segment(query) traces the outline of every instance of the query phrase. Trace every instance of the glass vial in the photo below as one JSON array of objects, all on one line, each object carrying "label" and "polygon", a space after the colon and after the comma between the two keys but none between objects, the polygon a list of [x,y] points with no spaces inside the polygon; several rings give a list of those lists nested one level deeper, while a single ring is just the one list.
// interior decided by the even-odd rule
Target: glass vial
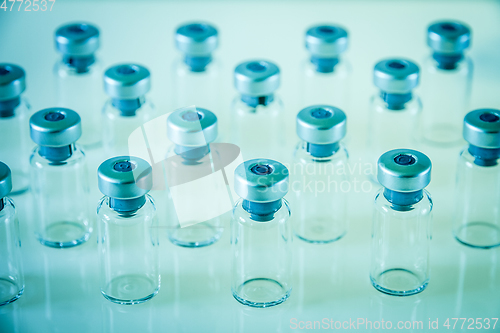
[{"label": "glass vial", "polygon": [[337,25],[317,25],[307,30],[305,37],[305,45],[310,57],[303,62],[302,68],[303,78],[300,82],[301,86],[300,92],[302,101],[301,103],[302,107],[306,107],[319,104],[333,105],[345,110],[349,110],[349,83],[351,67],[349,62],[341,57],[348,47],[348,34],[345,29]]},{"label": "glass vial", "polygon": [[29,110],[30,106],[25,98],[21,96],[26,87],[25,80],[25,73],[23,69],[17,65],[5,63],[0,63],[0,143],[0,158],[11,168],[12,186],[11,195],[19,194],[25,191],[29,188],[29,165],[26,158],[19,158],[19,156],[29,156],[30,152],[29,135]]},{"label": "glass vial", "polygon": [[235,171],[234,187],[235,191],[241,198],[236,204],[233,210],[231,225],[232,271],[232,292],[235,299],[245,305],[262,308],[277,305],[287,300],[291,292],[292,229],[289,220],[291,213],[287,202],[282,198],[287,194],[289,185],[288,170],[283,164],[269,159],[253,159],[240,164]]},{"label": "glass vial", "polygon": [[152,169],[148,162],[137,157],[119,156],[107,160],[98,167],[98,186],[104,197],[100,200],[97,208],[98,222],[98,243],[101,278],[101,292],[105,298],[115,303],[131,305],[146,302],[156,295],[160,288],[159,251],[158,226],[154,201],[148,193],[152,187],[153,182]]},{"label": "glass vial", "polygon": [[12,186],[11,172],[8,166],[0,161],[0,256],[3,260],[0,260],[0,306],[11,303],[18,299],[23,294],[24,288],[24,279],[21,255],[21,245],[19,229],[19,225],[16,214],[16,210],[13,200],[6,196],[11,192]]},{"label": "glass vial", "polygon": [[[328,243],[338,240],[344,236],[347,230],[347,194],[342,192],[342,185],[348,182],[347,170],[348,152],[340,142],[346,136],[346,116],[340,109],[326,105],[313,105],[298,112],[296,123],[297,134],[301,140],[295,149],[292,167],[292,192],[294,211],[293,223],[295,235],[302,240],[312,243]],[[311,186],[307,184],[315,184]]]},{"label": "glass vial", "polygon": [[36,225],[36,236],[43,245],[59,248],[64,248],[79,245],[89,239],[92,229],[88,206],[89,185],[87,175],[87,167],[84,153],[79,146],[75,144],[81,134],[81,119],[75,111],[63,108],[49,108],[36,112],[30,119],[30,132],[32,140],[38,145],[33,152],[30,159],[31,171],[31,183],[35,210],[37,218]]},{"label": "glass vial", "polygon": [[[215,172],[213,161],[221,159],[211,153],[210,144],[216,140],[218,132],[218,120],[214,113],[208,110],[200,108],[193,109],[181,109],[170,114],[167,120],[167,135],[173,145],[169,150],[169,167],[167,173],[167,180],[172,187],[176,183],[182,183],[182,179],[187,177],[193,180],[199,178],[210,175]],[[219,240],[223,232],[223,226],[221,216],[217,216],[203,221],[190,221],[182,222],[175,217],[168,222],[168,237],[173,244],[185,247],[201,247],[210,245]],[[182,208],[182,204],[193,205],[192,198],[186,197],[176,199],[176,204]],[[207,177],[204,185],[223,186],[219,183],[213,182]],[[207,216],[215,215],[207,212]]]},{"label": "glass vial", "polygon": [[133,131],[148,121],[154,118],[154,108],[152,103],[145,97],[151,86],[150,71],[146,68],[136,64],[120,64],[108,68],[104,74],[104,88],[109,98],[103,109],[103,144],[106,157],[122,155],[129,155],[129,146],[128,148],[129,137]]},{"label": "glass vial", "polygon": [[448,146],[462,143],[462,122],[466,112],[469,101],[472,76],[472,62],[469,57],[464,55],[464,51],[471,45],[471,31],[465,24],[455,21],[440,21],[429,26],[427,32],[427,43],[432,51],[432,55],[428,56],[424,62],[422,80],[422,97],[425,108],[422,115],[422,132],[423,140],[427,143],[439,146]]},{"label": "glass vial", "polygon": [[500,246],[500,213],[499,209],[500,197],[500,111],[495,109],[480,109],[468,113],[464,120],[463,137],[469,144],[468,148],[463,150],[458,161],[455,213],[453,224],[454,235],[458,241],[468,246],[485,249]]},{"label": "glass vial", "polygon": [[64,25],[58,28],[55,33],[55,45],[57,50],[62,56],[55,66],[57,105],[61,107],[77,110],[82,119],[82,135],[78,143],[88,150],[100,146],[102,132],[101,127],[102,91],[102,68],[94,53],[99,49],[99,31],[96,26],[89,23],[77,22]]},{"label": "glass vial", "polygon": [[211,24],[204,22],[191,22],[182,25],[177,28],[174,38],[176,47],[181,54],[179,58],[174,61],[173,68],[173,86],[174,92],[172,95],[174,109],[190,106],[203,107],[214,111],[220,121],[224,121],[224,126],[219,126],[226,130],[227,126],[227,110],[224,114],[220,114],[228,108],[221,105],[221,65],[217,58],[213,56],[214,51],[218,48],[219,36],[216,27]]},{"label": "glass vial", "polygon": [[[373,166],[372,170],[376,173],[377,161],[380,155],[389,150],[401,147],[414,148],[416,141],[416,130],[422,108],[420,100],[412,91],[419,84],[419,68],[413,61],[398,58],[383,60],[377,63],[374,68],[374,85],[379,89],[378,93],[371,98],[370,107],[367,147],[368,151],[369,163]],[[371,180],[376,181],[376,174]]]},{"label": "glass vial", "polygon": [[431,161],[427,156],[417,151],[408,149],[396,149],[383,153],[378,162],[378,181],[383,187],[376,195],[375,200],[373,220],[371,261],[370,278],[373,286],[378,290],[387,294],[399,296],[406,296],[420,293],[427,287],[429,280],[429,251],[431,236],[431,219],[432,201],[428,192],[423,189],[430,183],[431,173]]},{"label": "glass vial", "polygon": [[234,84],[239,94],[233,101],[231,111],[231,143],[239,145],[244,159],[261,158],[261,157],[279,160],[282,156],[285,144],[284,139],[286,134],[285,127],[285,118],[282,100],[275,93],[280,84],[280,71],[277,65],[271,62],[262,60],[255,60],[241,63],[234,70]]}]

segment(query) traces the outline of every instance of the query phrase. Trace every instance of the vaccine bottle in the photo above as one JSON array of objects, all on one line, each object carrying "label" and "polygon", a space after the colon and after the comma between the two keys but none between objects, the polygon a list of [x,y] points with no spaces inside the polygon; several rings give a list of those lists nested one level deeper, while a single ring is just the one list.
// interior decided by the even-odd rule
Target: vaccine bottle
[{"label": "vaccine bottle", "polygon": [[121,64],[110,67],[104,72],[104,89],[109,98],[104,107],[102,112],[103,132],[103,144],[106,157],[122,155],[129,155],[129,137],[133,131],[148,121],[154,118],[155,114],[154,105],[145,97],[151,87],[150,73],[148,69],[142,66],[135,64]]},{"label": "vaccine bottle", "polygon": [[155,204],[152,198],[148,193],[153,185],[152,169],[148,162],[140,158],[127,156],[109,158],[98,167],[98,186],[104,197],[99,201],[97,209],[98,221],[98,246],[101,277],[101,292],[105,298],[115,303],[131,305],[146,302],[156,295],[160,288],[159,253],[159,246],[158,227]]},{"label": "vaccine bottle", "polygon": [[29,164],[25,158],[20,158],[20,156],[29,156],[31,149],[29,139],[29,112],[30,107],[28,102],[22,95],[26,88],[25,79],[25,73],[23,69],[17,65],[6,63],[0,63],[0,140],[2,143],[0,146],[0,158],[11,168],[12,188],[11,195],[19,194],[25,192],[29,187]]},{"label": "vaccine bottle", "polygon": [[472,76],[472,62],[464,53],[469,48],[471,41],[471,32],[469,27],[461,22],[453,21],[440,21],[429,25],[427,32],[427,43],[433,53],[425,59],[422,76],[422,98],[424,106],[422,117],[422,132],[423,140],[429,144],[443,147],[460,144],[462,140],[462,122],[466,112],[469,101]]},{"label": "vaccine bottle", "polygon": [[455,215],[453,221],[453,229],[455,237],[459,242],[472,247],[485,249],[500,246],[500,213],[499,209],[500,195],[500,111],[495,109],[480,109],[468,113],[464,118],[463,135],[469,146],[461,152],[458,163],[455,207]]},{"label": "vaccine bottle", "polygon": [[30,132],[32,140],[38,145],[34,150],[30,158],[31,174],[31,184],[34,204],[36,231],[36,236],[42,244],[50,247],[63,248],[72,247],[83,243],[90,238],[92,227],[88,204],[89,188],[85,155],[81,148],[74,143],[79,139],[82,130],[80,117],[75,111],[63,108],[49,108],[36,112],[30,119]]},{"label": "vaccine bottle", "polygon": [[430,183],[431,175],[431,161],[424,153],[410,149],[396,149],[383,153],[378,162],[378,181],[383,187],[375,196],[373,219],[370,278],[373,286],[381,292],[392,295],[405,296],[421,293],[427,286],[429,281],[429,251],[431,236],[431,221],[432,201],[430,195],[424,188]]},{"label": "vaccine bottle", "polygon": [[0,260],[0,306],[11,303],[18,299],[23,294],[24,288],[24,279],[21,255],[21,245],[18,220],[14,203],[7,195],[11,192],[12,184],[11,172],[8,166],[0,161],[0,256],[3,260]]},{"label": "vaccine bottle", "polygon": [[[188,108],[176,110],[167,118],[167,136],[173,144],[168,153],[171,168],[167,170],[167,182],[173,186],[174,182],[178,182],[184,177],[190,177],[201,178],[210,175],[215,172],[214,161],[220,160],[211,149],[211,143],[216,140],[218,132],[218,118],[211,111],[201,108]],[[216,215],[215,217],[204,220],[188,221],[184,223],[174,216],[168,222],[168,238],[175,245],[192,248],[207,246],[212,244],[219,240],[223,232],[222,216],[207,213],[207,215]],[[182,203],[192,208],[194,196],[181,198],[175,203],[182,209]],[[225,184],[210,181],[208,176],[203,184],[213,186],[225,186]]]},{"label": "vaccine bottle", "polygon": [[302,99],[301,105],[304,107],[320,104],[333,105],[347,111],[349,107],[349,83],[351,71],[351,66],[349,62],[342,57],[348,46],[348,33],[343,27],[336,25],[316,25],[307,30],[305,37],[305,44],[306,48],[309,53],[309,58],[304,61],[302,67],[303,78],[300,82]]},{"label": "vaccine bottle", "polygon": [[417,129],[420,119],[422,106],[419,97],[412,92],[419,82],[419,68],[414,62],[404,59],[396,58],[379,61],[375,66],[373,80],[378,92],[371,98],[370,107],[368,135],[367,145],[369,162],[373,167],[373,175],[372,180],[376,182],[377,159],[386,151],[400,147],[414,148],[417,141]]},{"label": "vaccine bottle", "polygon": [[234,84],[239,94],[233,101],[231,109],[231,143],[238,145],[245,160],[264,157],[280,160],[284,150],[285,127],[283,103],[280,98],[275,92],[280,84],[280,71],[277,65],[271,62],[263,60],[254,60],[241,63],[234,70]]},{"label": "vaccine bottle", "polygon": [[99,47],[99,31],[96,26],[89,23],[77,22],[64,25],[58,28],[55,33],[55,45],[57,50],[62,56],[55,66],[56,88],[56,100],[59,107],[69,108],[78,112],[82,119],[82,135],[78,143],[87,149],[92,149],[100,146],[102,137],[101,117],[102,103],[102,67],[95,54]]},{"label": "vaccine bottle", "polygon": [[282,164],[276,161],[268,159],[252,159],[241,164],[235,169],[234,188],[237,195],[241,197],[234,207],[231,224],[232,270],[232,292],[235,299],[242,304],[253,307],[264,308],[280,304],[288,299],[291,291],[292,229],[290,222],[291,211],[287,202],[283,197],[287,194],[289,183],[288,169]]},{"label": "vaccine bottle", "polygon": [[348,154],[346,149],[340,141],[346,136],[346,117],[343,111],[335,107],[327,105],[313,105],[302,110],[297,114],[296,125],[297,134],[301,140],[295,149],[292,167],[292,193],[294,212],[293,222],[294,232],[298,238],[311,243],[328,243],[338,240],[344,236],[347,230],[347,193],[343,192],[349,182],[347,172]]}]

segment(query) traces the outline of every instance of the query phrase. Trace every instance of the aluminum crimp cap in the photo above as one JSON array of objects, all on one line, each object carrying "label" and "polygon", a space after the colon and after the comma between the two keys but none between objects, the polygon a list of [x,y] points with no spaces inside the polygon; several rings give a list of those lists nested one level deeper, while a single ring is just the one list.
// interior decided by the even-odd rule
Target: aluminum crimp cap
[{"label": "aluminum crimp cap", "polygon": [[374,75],[373,77],[375,86],[388,93],[400,94],[404,94],[408,93],[418,85],[419,81],[419,67],[413,62],[409,60],[400,58],[396,58],[390,59],[383,60],[377,63],[374,68]]},{"label": "aluminum crimp cap", "polygon": [[13,99],[19,96],[24,92],[26,87],[25,78],[25,74],[24,70],[20,67],[16,65],[7,63],[0,63],[0,101],[9,100]]},{"label": "aluminum crimp cap", "polygon": [[119,156],[108,159],[101,164],[98,169],[98,186],[100,191],[106,196],[117,199],[133,199],[141,197],[148,193],[151,189],[153,184],[152,168],[148,162],[141,158],[129,156]]},{"label": "aluminum crimp cap", "polygon": [[432,24],[428,27],[427,34],[427,44],[435,52],[443,54],[459,54],[469,47],[471,42],[471,31],[469,27],[463,23],[456,21],[440,21]]},{"label": "aluminum crimp cap", "polygon": [[259,203],[272,202],[281,199],[287,194],[289,187],[289,171],[284,165],[276,161],[269,159],[252,159],[240,164],[235,170],[234,188],[237,195],[246,200],[253,202],[261,202]]},{"label": "aluminum crimp cap", "polygon": [[306,48],[311,54],[313,56],[320,58],[334,58],[346,51],[348,44],[348,34],[346,30],[340,26],[324,24],[315,26],[308,29],[305,36],[305,44]]},{"label": "aluminum crimp cap", "polygon": [[255,96],[257,97],[270,95],[279,88],[280,82],[280,71],[279,67],[270,61],[262,60],[254,60],[241,63],[235,68],[234,75],[234,84],[236,89],[242,94],[250,96]]},{"label": "aluminum crimp cap", "polygon": [[107,69],[104,75],[104,87],[105,91],[111,98],[122,99],[135,99],[143,96],[150,91],[151,85],[150,72],[146,67],[135,64],[118,64]]},{"label": "aluminum crimp cap", "polygon": [[5,163],[1,162],[0,163],[0,199],[4,198],[5,197],[11,192],[12,188],[11,170],[10,169]]},{"label": "aluminum crimp cap", "polygon": [[481,148],[496,149],[500,148],[500,110],[492,109],[479,109],[470,112],[464,117],[463,137],[468,143]]},{"label": "aluminum crimp cap", "polygon": [[30,119],[30,134],[33,141],[40,146],[57,147],[62,147],[72,144],[80,138],[82,132],[81,125],[81,119],[77,112],[66,108],[48,108],[39,111],[32,115]]},{"label": "aluminum crimp cap", "polygon": [[315,105],[303,109],[297,114],[296,123],[296,127],[297,135],[303,140],[309,143],[316,144],[331,144],[339,141],[346,136],[346,116],[343,111],[335,107],[327,105]]},{"label": "aluminum crimp cap", "polygon": [[412,192],[424,189],[430,183],[431,177],[431,169],[432,165],[430,159],[424,154],[418,151],[409,149],[395,149],[385,153],[378,159],[378,170],[377,179],[381,185],[390,190],[401,192]]},{"label": "aluminum crimp cap", "polygon": [[218,133],[218,124],[216,115],[210,111],[206,109],[194,107],[185,108],[179,109],[170,114],[167,120],[167,133],[168,137],[174,144],[187,147],[199,147],[204,146],[216,140]]},{"label": "aluminum crimp cap", "polygon": [[210,56],[213,51],[218,47],[218,31],[213,25],[202,22],[194,22],[182,25],[176,30],[175,37],[175,44],[178,50],[190,56],[199,57]]},{"label": "aluminum crimp cap", "polygon": [[99,47],[99,31],[97,27],[91,24],[82,22],[76,22],[74,23],[67,24],[58,28],[55,33],[55,39],[56,49],[63,54],[71,56],[89,56],[95,53]]}]

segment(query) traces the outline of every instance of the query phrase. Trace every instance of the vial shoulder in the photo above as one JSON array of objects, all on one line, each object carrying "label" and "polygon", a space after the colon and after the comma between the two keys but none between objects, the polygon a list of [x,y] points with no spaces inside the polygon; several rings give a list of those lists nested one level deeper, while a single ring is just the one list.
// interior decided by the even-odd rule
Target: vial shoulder
[{"label": "vial shoulder", "polygon": [[370,107],[372,112],[379,113],[392,113],[405,114],[409,113],[414,114],[421,112],[422,107],[422,103],[419,95],[413,92],[411,100],[405,103],[403,108],[396,110],[392,110],[388,108],[388,104],[381,97],[379,91],[375,92],[370,99]]},{"label": "vial shoulder", "polygon": [[97,80],[100,80],[104,70],[103,65],[99,58],[96,55],[94,63],[89,66],[87,71],[82,73],[77,71],[74,67],[69,66],[63,62],[62,57],[55,63],[53,70],[55,75],[60,78],[73,77],[93,77]]},{"label": "vial shoulder", "polygon": [[249,113],[254,114],[264,112],[270,116],[274,116],[279,114],[284,111],[284,105],[280,96],[280,95],[275,93],[273,96],[273,101],[266,105],[258,105],[254,107],[248,105],[241,100],[241,95],[237,94],[233,99],[231,106],[232,111],[238,114],[247,114]]},{"label": "vial shoulder", "polygon": [[307,142],[302,140],[297,143],[293,152],[293,159],[294,163],[299,163],[304,164],[321,162],[321,164],[330,163],[334,164],[343,163],[347,162],[349,155],[348,150],[342,142],[339,142],[339,149],[334,153],[331,156],[320,158],[313,157],[312,155],[307,152]]},{"label": "vial shoulder", "polygon": [[388,214],[398,216],[406,215],[410,216],[417,215],[426,215],[431,213],[433,207],[433,203],[432,198],[430,194],[427,190],[423,189],[423,195],[421,200],[415,204],[407,206],[406,205],[404,210],[398,209],[394,209],[393,205],[385,198],[384,193],[384,189],[383,187],[376,193],[374,202],[376,211],[383,214]]},{"label": "vial shoulder", "polygon": [[16,209],[14,201],[9,197],[5,197],[0,199],[1,200],[3,200],[4,207],[3,208],[0,212],[0,220],[3,221],[13,219],[15,219],[16,215]]}]

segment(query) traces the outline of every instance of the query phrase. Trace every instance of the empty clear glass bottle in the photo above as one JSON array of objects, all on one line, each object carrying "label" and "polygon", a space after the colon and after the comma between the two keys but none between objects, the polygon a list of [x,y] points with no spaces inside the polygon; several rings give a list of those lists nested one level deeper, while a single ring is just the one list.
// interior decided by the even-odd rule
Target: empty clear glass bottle
[{"label": "empty clear glass bottle", "polygon": [[129,155],[129,137],[133,131],[148,121],[154,118],[155,112],[153,105],[145,96],[150,91],[150,73],[148,69],[142,66],[135,64],[120,64],[110,67],[104,74],[104,87],[107,94],[110,98],[106,103],[103,110],[103,144],[106,157],[122,155]]},{"label": "empty clear glass bottle", "polygon": [[455,213],[453,221],[453,232],[458,241],[469,246],[479,248],[490,248],[500,246],[500,213],[499,209],[500,201],[500,111],[495,109],[481,109],[470,112],[465,116],[463,134],[464,138],[469,144],[468,148],[463,150],[458,161],[455,209]]},{"label": "empty clear glass bottle", "polygon": [[[210,149],[210,144],[217,138],[218,128],[218,120],[214,113],[208,110],[200,108],[188,108],[176,110],[167,118],[167,136],[174,145],[169,150],[169,167],[167,167],[167,180],[171,188],[177,184],[207,176],[204,185],[215,189],[218,186],[226,186],[216,180],[208,177],[215,172],[213,161],[218,159]],[[216,216],[208,219],[183,221],[179,218],[174,218],[167,222],[168,228],[168,237],[173,244],[186,247],[201,247],[210,245],[219,240],[223,232],[222,216],[209,213],[210,209],[216,207],[208,207],[201,202],[196,203],[197,209],[205,210],[207,216]],[[178,214],[185,204],[192,210],[194,196],[175,198],[174,202],[179,209]],[[177,191],[177,195],[189,194]],[[191,192],[197,189],[190,188]]]},{"label": "empty clear glass bottle", "polygon": [[26,88],[25,81],[25,73],[23,69],[17,65],[5,63],[0,63],[0,143],[0,157],[11,169],[11,174],[13,186],[11,195],[19,194],[25,191],[29,188],[29,165],[25,156],[29,156],[30,152],[29,135],[29,110],[30,106],[25,98],[20,96]]},{"label": "empty clear glass bottle", "polygon": [[431,161],[427,156],[417,151],[408,149],[396,149],[383,153],[378,162],[378,181],[383,187],[377,194],[375,198],[372,235],[372,246],[370,276],[372,284],[377,290],[387,294],[399,296],[406,296],[420,293],[427,287],[429,280],[429,251],[431,236],[431,221],[432,201],[428,192],[423,189],[429,184],[431,175]]},{"label": "empty clear glass bottle", "polygon": [[343,110],[349,110],[349,83],[351,71],[351,66],[349,62],[341,57],[348,47],[348,34],[345,29],[337,25],[317,25],[307,30],[305,37],[305,45],[310,54],[310,58],[304,61],[302,67],[303,78],[300,82],[301,106],[306,107],[319,104],[333,105]]},{"label": "empty clear glass bottle", "polygon": [[235,68],[234,77],[234,83],[237,90],[240,94],[233,100],[231,111],[231,143],[239,145],[244,159],[261,158],[271,158],[279,161],[283,156],[285,141],[285,126],[283,105],[280,98],[275,93],[280,84],[280,71],[277,65],[271,62],[262,60],[255,60],[241,63]]},{"label": "empty clear glass bottle", "polygon": [[31,182],[36,220],[36,236],[43,245],[60,248],[76,246],[88,240],[92,230],[92,225],[89,213],[88,204],[89,187],[87,175],[87,167],[84,153],[75,143],[81,135],[81,121],[79,115],[74,111],[63,108],[49,108],[36,112],[30,119],[30,132],[32,140],[38,145],[33,152],[30,159],[31,171]]},{"label": "empty clear glass bottle", "polygon": [[345,137],[346,131],[346,116],[340,109],[326,105],[314,105],[301,110],[297,116],[297,134],[302,141],[297,145],[292,165],[292,180],[291,184],[294,212],[293,222],[295,235],[302,240],[313,243],[330,243],[343,237],[347,230],[347,193],[342,191],[348,181],[347,169],[348,157],[347,151],[339,141]]},{"label": "empty clear glass bottle", "polygon": [[128,305],[142,303],[149,300],[157,294],[160,288],[159,251],[158,227],[154,202],[148,193],[153,184],[152,169],[148,162],[137,157],[119,156],[107,160],[98,167],[98,183],[100,191],[104,194],[97,207],[98,223],[98,243],[101,278],[101,292],[105,298],[115,303]]},{"label": "empty clear glass bottle", "polygon": [[10,192],[12,188],[11,172],[8,166],[0,161],[0,258],[0,306],[13,302],[19,298],[24,293],[24,279],[21,255],[21,245],[18,222],[14,202],[7,196]]},{"label": "empty clear glass bottle", "polygon": [[55,66],[57,105],[77,111],[82,119],[82,135],[78,143],[87,149],[99,147],[102,139],[101,112],[103,100],[102,89],[102,67],[95,54],[99,47],[99,29],[90,23],[76,22],[64,25],[58,28],[55,33],[55,43],[57,51],[61,53],[62,57]]},{"label": "empty clear glass bottle", "polygon": [[192,22],[181,25],[175,32],[175,45],[182,55],[173,63],[173,86],[174,90],[172,96],[174,109],[191,106],[200,107],[204,107],[214,111],[220,121],[224,121],[224,126],[219,126],[225,129],[227,126],[227,106],[221,105],[221,65],[217,58],[213,58],[213,53],[217,49],[219,37],[217,29],[211,24],[204,22]]},{"label": "empty clear glass bottle", "polygon": [[[367,146],[369,161],[373,166],[372,170],[376,172],[377,161],[380,155],[389,150],[400,147],[415,148],[417,134],[416,130],[419,122],[422,106],[419,98],[412,91],[419,83],[419,67],[411,61],[403,59],[387,59],[376,63],[374,70],[374,84],[381,91],[371,98]],[[371,179],[376,181],[376,175]]]},{"label": "empty clear glass bottle", "polygon": [[277,305],[287,300],[291,292],[292,229],[289,220],[291,213],[287,202],[283,198],[288,191],[289,182],[288,177],[288,169],[281,163],[268,159],[253,159],[240,164],[235,171],[234,187],[235,191],[241,198],[236,204],[233,210],[231,225],[232,271],[232,281],[231,286],[233,295],[236,300],[245,305],[262,308]]},{"label": "empty clear glass bottle", "polygon": [[464,56],[464,51],[470,46],[471,38],[471,31],[465,24],[455,21],[439,21],[429,26],[427,32],[427,43],[433,53],[425,59],[422,74],[422,99],[425,107],[422,114],[422,132],[423,140],[427,143],[440,146],[445,146],[461,144],[462,140],[462,123],[469,101],[472,76],[472,62],[469,57]]}]

